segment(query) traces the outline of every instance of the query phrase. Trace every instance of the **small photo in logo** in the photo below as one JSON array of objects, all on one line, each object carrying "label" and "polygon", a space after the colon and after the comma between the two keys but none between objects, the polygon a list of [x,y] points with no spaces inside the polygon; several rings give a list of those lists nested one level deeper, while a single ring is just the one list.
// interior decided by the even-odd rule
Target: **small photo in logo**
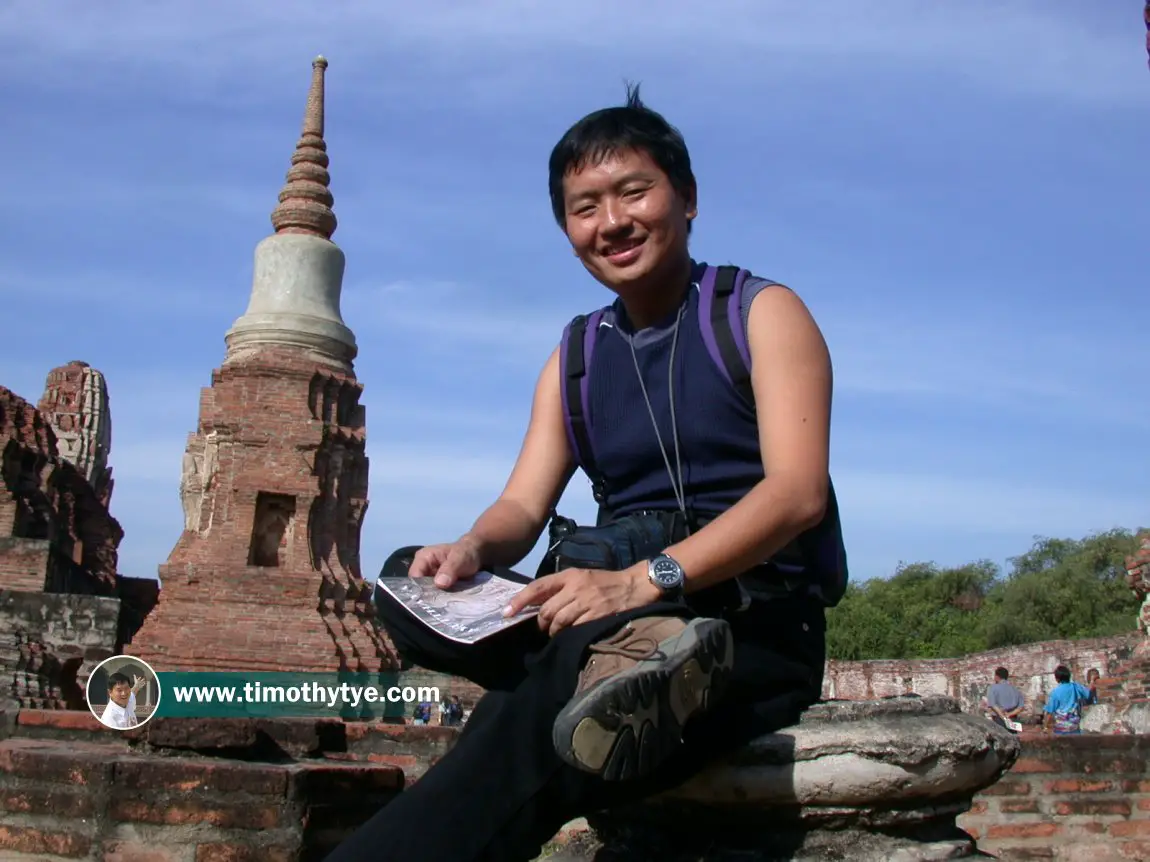
[{"label": "small photo in logo", "polygon": [[94,669],[88,680],[86,697],[89,708],[95,717],[107,727],[118,730],[125,730],[145,725],[159,706],[161,693],[158,678],[150,666],[138,658],[120,655],[108,658]]}]

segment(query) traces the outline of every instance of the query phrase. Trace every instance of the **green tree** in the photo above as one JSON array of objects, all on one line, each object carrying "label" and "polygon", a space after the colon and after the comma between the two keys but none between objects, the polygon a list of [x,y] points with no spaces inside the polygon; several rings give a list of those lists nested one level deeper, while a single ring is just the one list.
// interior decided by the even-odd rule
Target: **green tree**
[{"label": "green tree", "polygon": [[841,604],[828,612],[828,656],[845,660],[953,657],[998,647],[1054,639],[1075,639],[1124,633],[1133,629],[1138,602],[1125,583],[1124,559],[1136,549],[1136,533],[1118,529],[1077,540],[1038,538],[1029,551],[1010,561],[1011,570],[1005,577],[993,562],[982,560],[946,570],[926,561],[900,565],[890,578],[850,584]]}]

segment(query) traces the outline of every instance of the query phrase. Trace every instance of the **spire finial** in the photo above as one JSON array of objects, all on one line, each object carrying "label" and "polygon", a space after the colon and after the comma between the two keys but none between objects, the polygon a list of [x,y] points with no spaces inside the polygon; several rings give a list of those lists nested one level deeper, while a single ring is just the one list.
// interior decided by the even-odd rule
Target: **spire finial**
[{"label": "spire finial", "polygon": [[302,133],[292,157],[292,166],[286,176],[286,183],[279,196],[279,203],[270,216],[276,233],[307,234],[330,240],[336,229],[337,221],[332,208],[334,201],[330,188],[329,160],[324,139],[324,74],[329,62],[322,56],[318,56],[312,63],[313,71],[311,86],[307,100]]}]

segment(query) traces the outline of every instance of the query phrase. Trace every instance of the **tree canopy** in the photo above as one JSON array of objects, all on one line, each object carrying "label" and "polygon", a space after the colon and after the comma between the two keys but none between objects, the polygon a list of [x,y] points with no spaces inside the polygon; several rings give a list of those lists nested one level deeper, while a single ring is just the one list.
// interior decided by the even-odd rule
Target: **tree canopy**
[{"label": "tree canopy", "polygon": [[1039,537],[1028,552],[1010,560],[1006,574],[994,563],[983,559],[957,568],[941,568],[927,561],[900,565],[892,577],[851,584],[840,604],[828,612],[827,656],[843,660],[933,658],[953,657],[1013,645],[1060,639],[1081,639],[1133,632],[1140,602],[1127,585],[1124,559],[1138,548],[1136,532],[1117,529],[1076,540]]}]

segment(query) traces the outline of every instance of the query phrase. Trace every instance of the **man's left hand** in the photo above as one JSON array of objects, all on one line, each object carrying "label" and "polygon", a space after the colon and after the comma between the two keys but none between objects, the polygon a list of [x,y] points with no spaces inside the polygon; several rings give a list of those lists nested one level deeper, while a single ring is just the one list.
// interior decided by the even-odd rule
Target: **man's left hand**
[{"label": "man's left hand", "polygon": [[511,616],[532,605],[541,607],[537,619],[540,629],[553,636],[565,628],[650,604],[661,597],[661,591],[648,580],[646,562],[641,565],[622,571],[571,569],[536,579],[513,598],[503,615]]}]

